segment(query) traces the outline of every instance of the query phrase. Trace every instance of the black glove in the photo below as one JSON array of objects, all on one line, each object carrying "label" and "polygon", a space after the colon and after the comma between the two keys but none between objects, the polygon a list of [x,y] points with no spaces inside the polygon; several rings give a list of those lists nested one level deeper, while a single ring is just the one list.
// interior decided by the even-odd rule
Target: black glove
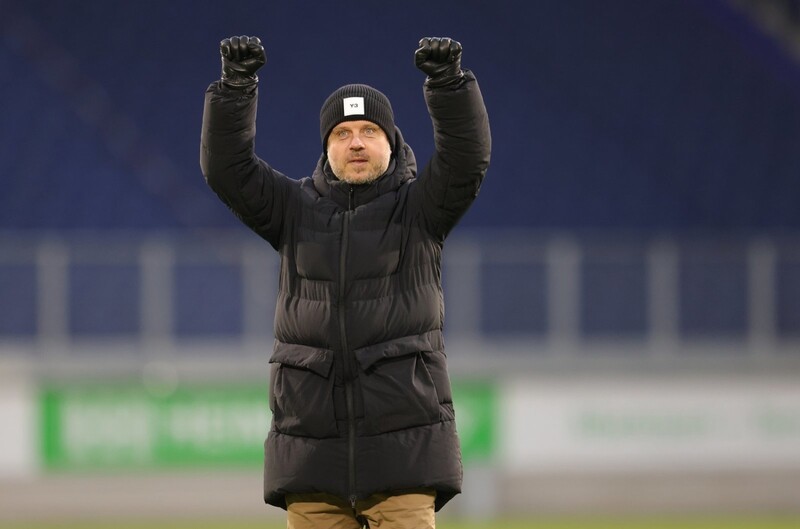
[{"label": "black glove", "polygon": [[439,87],[458,82],[464,77],[461,68],[461,61],[462,47],[460,43],[447,37],[424,37],[419,42],[419,48],[415,53],[415,65],[422,71],[427,74],[427,84],[432,87]]},{"label": "black glove", "polygon": [[222,64],[222,83],[229,87],[241,89],[257,84],[258,80],[256,71],[267,62],[264,49],[258,37],[238,36],[223,39],[220,44],[220,49]]}]

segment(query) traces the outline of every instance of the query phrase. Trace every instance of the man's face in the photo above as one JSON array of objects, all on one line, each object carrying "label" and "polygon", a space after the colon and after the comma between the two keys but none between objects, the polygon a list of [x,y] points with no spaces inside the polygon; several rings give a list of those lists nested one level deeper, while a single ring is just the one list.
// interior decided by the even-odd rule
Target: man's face
[{"label": "man's face", "polygon": [[364,120],[342,122],[333,128],[328,138],[327,153],[331,168],[337,178],[351,184],[362,184],[369,183],[375,180],[387,170],[389,164],[391,153],[389,142],[385,133],[379,126],[372,122]]}]

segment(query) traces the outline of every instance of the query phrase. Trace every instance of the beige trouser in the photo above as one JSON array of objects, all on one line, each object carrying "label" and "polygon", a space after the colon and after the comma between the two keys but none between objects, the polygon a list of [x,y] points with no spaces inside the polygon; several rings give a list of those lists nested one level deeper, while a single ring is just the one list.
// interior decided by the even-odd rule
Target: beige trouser
[{"label": "beige trouser", "polygon": [[364,500],[357,501],[354,509],[346,500],[324,493],[300,494],[287,494],[287,529],[359,529],[363,527],[359,519],[366,520],[370,529],[435,529],[434,505],[435,491],[421,490],[409,493],[397,494],[375,494]]}]

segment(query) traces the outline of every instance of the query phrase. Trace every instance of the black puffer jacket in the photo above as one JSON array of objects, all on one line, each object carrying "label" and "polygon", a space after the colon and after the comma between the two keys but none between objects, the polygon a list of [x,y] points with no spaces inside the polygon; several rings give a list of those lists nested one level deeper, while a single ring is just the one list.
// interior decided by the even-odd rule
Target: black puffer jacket
[{"label": "black puffer jacket", "polygon": [[413,153],[396,129],[395,150],[388,172],[372,184],[353,186],[335,179],[323,154],[312,177],[294,181],[273,169],[253,154],[257,90],[233,91],[216,82],[207,89],[201,143],[201,167],[209,185],[243,222],[270,243],[281,255],[280,282],[275,320],[275,346],[272,354],[269,399],[274,420],[265,443],[265,502],[285,508],[286,492],[327,492],[352,500],[378,492],[426,487],[437,490],[436,510],[460,491],[462,468],[442,334],[444,314],[440,270],[444,239],[475,198],[490,161],[490,136],[487,116],[476,78],[468,71],[460,84],[424,90],[434,129],[436,153],[418,178]]}]

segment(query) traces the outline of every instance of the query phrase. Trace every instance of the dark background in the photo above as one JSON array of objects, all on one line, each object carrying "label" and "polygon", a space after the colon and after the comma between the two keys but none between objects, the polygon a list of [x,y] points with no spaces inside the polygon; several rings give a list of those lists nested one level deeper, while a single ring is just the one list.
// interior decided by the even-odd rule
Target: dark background
[{"label": "dark background", "polygon": [[319,154],[318,113],[323,99],[342,83],[363,82],[383,90],[393,102],[397,122],[422,164],[432,153],[431,125],[422,98],[423,74],[413,66],[413,54],[420,36],[451,36],[464,44],[463,65],[477,73],[489,111],[493,136],[493,160],[479,199],[464,219],[464,226],[588,229],[604,228],[676,232],[784,231],[800,229],[800,66],[781,46],[729,3],[721,0],[610,0],[333,2],[183,1],[29,1],[22,3],[0,2],[3,36],[0,46],[2,120],[0,124],[0,230],[129,229],[135,230],[229,228],[239,223],[205,186],[197,163],[204,89],[220,75],[218,42],[227,35],[260,35],[269,59],[261,72],[257,154],[294,179],[310,174]]}]

